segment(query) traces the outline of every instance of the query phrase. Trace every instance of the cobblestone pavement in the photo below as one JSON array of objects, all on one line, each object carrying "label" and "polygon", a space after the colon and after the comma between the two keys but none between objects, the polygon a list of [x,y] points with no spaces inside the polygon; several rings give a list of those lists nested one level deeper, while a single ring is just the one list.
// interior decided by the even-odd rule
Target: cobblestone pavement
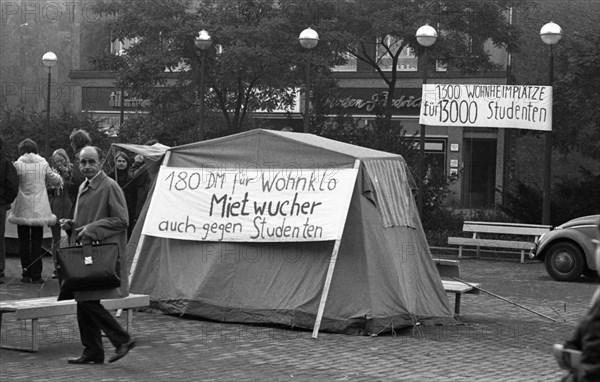
[{"label": "cobblestone pavement", "polygon": [[[481,283],[483,288],[556,320],[552,321],[487,294],[463,296],[461,307],[461,325],[450,327],[418,327],[385,335],[368,337],[321,333],[318,339],[312,339],[310,332],[260,326],[228,324],[182,318],[149,311],[136,313],[133,332],[139,344],[125,359],[113,364],[77,366],[67,364],[67,359],[79,355],[81,350],[75,316],[40,319],[40,352],[34,353],[0,350],[0,381],[144,381],[148,380],[165,381],[433,381],[557,381],[563,374],[551,356],[551,345],[568,337],[583,314],[597,285],[596,281],[584,278],[574,283],[556,283],[547,275],[542,264],[475,260],[460,260],[463,280]],[[5,284],[0,286],[0,298],[4,300],[57,295],[57,281],[47,278],[45,285],[22,284],[19,280],[19,262],[17,258],[9,258]],[[5,314],[2,323],[1,344],[26,346],[30,340],[29,330],[11,314]],[[45,258],[44,276],[50,276],[50,261]],[[112,351],[110,344],[106,341],[107,358]],[[454,295],[448,295],[453,305]]]}]

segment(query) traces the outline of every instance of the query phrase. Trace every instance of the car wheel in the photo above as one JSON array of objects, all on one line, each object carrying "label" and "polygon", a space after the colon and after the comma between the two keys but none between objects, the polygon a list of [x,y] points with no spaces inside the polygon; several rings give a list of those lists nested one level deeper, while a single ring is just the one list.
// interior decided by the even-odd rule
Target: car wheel
[{"label": "car wheel", "polygon": [[581,250],[574,244],[567,242],[561,242],[553,245],[549,248],[545,257],[545,267],[549,275],[554,279],[558,281],[573,281],[581,275],[585,267],[585,262]]}]

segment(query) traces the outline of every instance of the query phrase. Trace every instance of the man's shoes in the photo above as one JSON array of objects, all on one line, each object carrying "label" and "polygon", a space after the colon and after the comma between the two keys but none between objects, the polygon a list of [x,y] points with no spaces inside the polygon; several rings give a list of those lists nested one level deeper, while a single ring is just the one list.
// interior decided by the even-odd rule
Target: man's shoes
[{"label": "man's shoes", "polygon": [[0,273],[0,278],[4,278],[5,277],[5,273],[4,270],[1,270]]},{"label": "man's shoes", "polygon": [[70,364],[103,364],[104,362],[104,358],[94,358],[83,355],[81,357],[74,359],[69,359],[68,362]]},{"label": "man's shoes", "polygon": [[32,278],[31,283],[34,284],[44,284],[44,280],[41,278],[37,279],[33,280]]},{"label": "man's shoes", "polygon": [[20,281],[23,283],[31,283],[31,278],[29,277],[22,277]]},{"label": "man's shoes", "polygon": [[130,340],[123,344],[119,346],[116,350],[114,355],[110,358],[109,363],[113,363],[127,355],[130,350],[134,348],[136,344],[134,339],[130,339]]}]

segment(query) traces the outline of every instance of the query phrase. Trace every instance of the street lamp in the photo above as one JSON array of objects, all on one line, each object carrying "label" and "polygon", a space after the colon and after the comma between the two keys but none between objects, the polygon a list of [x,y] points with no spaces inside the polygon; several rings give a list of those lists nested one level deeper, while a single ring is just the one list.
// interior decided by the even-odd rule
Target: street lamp
[{"label": "street lamp", "polygon": [[[545,132],[544,153],[543,191],[542,224],[549,225],[550,223],[551,197],[551,170],[552,148],[552,124],[551,126],[551,130]],[[540,31],[540,36],[543,42],[550,46],[549,57],[549,67],[548,82],[549,86],[553,87],[553,54],[552,47],[559,42],[562,36],[562,30],[560,26],[552,22],[551,22],[544,25]]]},{"label": "street lamp", "polygon": [[212,41],[211,37],[206,30],[202,29],[199,33],[195,40],[195,47],[201,50],[201,83],[200,96],[201,100],[200,105],[200,113],[199,120],[200,118],[199,139],[201,142],[204,138],[204,131],[205,115],[204,111],[205,93],[205,51],[212,46]]},{"label": "street lamp", "polygon": [[[438,36],[436,30],[427,24],[425,24],[418,29],[415,35],[418,43],[425,48],[421,62],[423,63],[422,78],[423,88],[427,82],[428,50],[428,48],[436,42]],[[419,161],[419,173],[418,184],[419,190],[417,204],[420,217],[423,217],[423,205],[424,183],[425,171],[424,167],[425,147],[425,136],[426,126],[423,124],[420,125],[420,138]]]},{"label": "street lamp", "polygon": [[309,133],[309,110],[310,88],[310,76],[311,54],[311,50],[317,45],[319,41],[319,37],[318,33],[314,30],[312,28],[308,27],[300,33],[298,40],[302,47],[308,50],[307,58],[306,73],[305,96],[305,102],[303,128],[304,133]]},{"label": "street lamp", "polygon": [[49,141],[50,119],[50,108],[51,100],[50,102],[51,92],[51,69],[58,61],[57,56],[52,52],[48,52],[43,55],[42,60],[43,64],[48,67],[48,74],[47,97],[47,110],[46,121],[45,144],[45,148],[44,155],[48,157],[50,155],[49,150]]}]

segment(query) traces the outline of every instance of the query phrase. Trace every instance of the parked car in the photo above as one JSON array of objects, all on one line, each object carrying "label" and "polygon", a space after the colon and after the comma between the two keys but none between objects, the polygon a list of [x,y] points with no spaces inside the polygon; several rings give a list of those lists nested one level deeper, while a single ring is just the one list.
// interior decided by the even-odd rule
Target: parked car
[{"label": "parked car", "polygon": [[553,279],[560,281],[572,281],[584,274],[591,276],[598,276],[598,262],[596,258],[596,250],[600,243],[600,215],[591,215],[571,220],[554,228],[550,231],[542,235],[530,254],[530,258],[534,258],[544,262],[546,270]]}]

